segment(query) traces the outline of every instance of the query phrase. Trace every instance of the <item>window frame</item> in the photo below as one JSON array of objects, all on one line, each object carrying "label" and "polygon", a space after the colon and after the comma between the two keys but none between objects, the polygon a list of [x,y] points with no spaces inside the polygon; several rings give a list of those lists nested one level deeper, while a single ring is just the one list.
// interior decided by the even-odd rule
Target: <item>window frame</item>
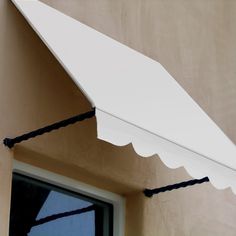
[{"label": "window frame", "polygon": [[26,176],[31,177],[50,184],[81,194],[109,203],[113,205],[113,236],[124,236],[125,214],[125,198],[119,195],[93,186],[70,178],[32,165],[22,162],[15,160],[13,162],[13,173],[18,173]]}]

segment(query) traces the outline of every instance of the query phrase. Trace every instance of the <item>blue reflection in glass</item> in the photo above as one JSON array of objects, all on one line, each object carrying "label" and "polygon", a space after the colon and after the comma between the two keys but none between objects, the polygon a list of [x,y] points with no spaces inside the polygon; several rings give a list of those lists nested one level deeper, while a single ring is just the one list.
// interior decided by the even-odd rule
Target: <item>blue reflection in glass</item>
[{"label": "blue reflection in glass", "polygon": [[[95,211],[90,211],[77,215],[69,216],[58,219],[36,226],[32,227],[28,236],[88,236],[95,236]],[[55,214],[60,213],[66,212],[83,208],[93,205],[89,202],[60,193],[59,192],[51,191],[38,214],[36,220]]]}]

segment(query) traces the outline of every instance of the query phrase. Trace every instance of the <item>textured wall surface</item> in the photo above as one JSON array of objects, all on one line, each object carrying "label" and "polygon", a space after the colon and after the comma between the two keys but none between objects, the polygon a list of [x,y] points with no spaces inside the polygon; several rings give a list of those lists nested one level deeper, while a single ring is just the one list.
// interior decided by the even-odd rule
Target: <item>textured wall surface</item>
[{"label": "textured wall surface", "polygon": [[[205,235],[209,236],[236,235],[236,197],[230,190],[218,191],[208,183],[159,195],[150,199],[144,197],[140,192],[146,187],[152,188],[188,179],[189,175],[182,168],[171,170],[164,166],[157,156],[146,159],[136,155],[131,145],[119,148],[96,139],[96,120],[94,118],[42,136],[17,145],[11,153],[4,147],[0,147],[0,235],[7,236],[9,206],[11,167],[11,156],[17,159],[123,195],[127,198],[126,236],[194,236]],[[174,77],[231,138],[236,142],[236,132],[234,124],[236,116],[236,83],[235,48],[236,34],[234,24],[236,16],[236,2],[232,0],[224,1],[210,0],[188,1],[116,0],[81,1],[77,0],[52,0],[46,2],[79,20],[161,62]],[[0,0],[0,138],[13,137],[17,135],[88,110],[90,105],[56,60],[11,3],[7,0]]]}]

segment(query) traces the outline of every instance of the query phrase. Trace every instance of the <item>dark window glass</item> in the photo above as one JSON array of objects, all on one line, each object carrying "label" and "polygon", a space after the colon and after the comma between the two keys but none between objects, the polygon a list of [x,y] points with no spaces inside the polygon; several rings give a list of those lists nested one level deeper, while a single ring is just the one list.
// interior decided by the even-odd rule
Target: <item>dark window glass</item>
[{"label": "dark window glass", "polygon": [[113,229],[113,207],[111,204],[76,193],[69,191],[47,183],[42,182],[38,180],[18,174],[13,174],[11,204],[10,227],[10,236],[111,236]]}]

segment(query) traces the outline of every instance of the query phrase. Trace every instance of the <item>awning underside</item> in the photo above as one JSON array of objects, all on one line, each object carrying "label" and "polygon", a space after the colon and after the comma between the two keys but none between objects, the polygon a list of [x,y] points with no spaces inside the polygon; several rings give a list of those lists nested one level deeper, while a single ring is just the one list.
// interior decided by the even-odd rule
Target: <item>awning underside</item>
[{"label": "awning underside", "polygon": [[38,1],[32,0],[15,0],[14,3],[71,77],[96,108],[98,138],[102,139],[119,146],[131,143],[138,154],[145,157],[157,154],[168,167],[173,168],[184,166],[190,175],[197,179],[208,176],[213,185],[220,189],[230,187],[236,193],[236,147],[161,65],[157,62],[135,51],[46,5]]}]

